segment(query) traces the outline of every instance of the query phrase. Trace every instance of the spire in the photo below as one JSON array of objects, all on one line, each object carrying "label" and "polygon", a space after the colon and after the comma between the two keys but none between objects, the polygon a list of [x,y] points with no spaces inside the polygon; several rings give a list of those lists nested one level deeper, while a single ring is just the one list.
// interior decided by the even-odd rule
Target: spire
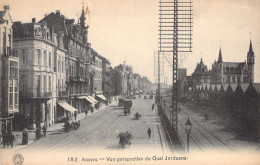
[{"label": "spire", "polygon": [[253,52],[252,43],[250,38],[250,41],[249,52]]},{"label": "spire", "polygon": [[85,27],[85,22],[86,18],[84,8],[84,6],[82,6],[82,12],[80,18],[80,25],[83,27]]},{"label": "spire", "polygon": [[217,62],[220,63],[224,62],[222,60],[222,56],[221,47],[220,47],[218,60]]}]

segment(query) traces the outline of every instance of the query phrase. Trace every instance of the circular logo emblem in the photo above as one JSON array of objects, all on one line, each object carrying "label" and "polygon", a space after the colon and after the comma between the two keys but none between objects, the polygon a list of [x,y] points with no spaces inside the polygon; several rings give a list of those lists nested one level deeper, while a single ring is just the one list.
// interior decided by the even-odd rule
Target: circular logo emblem
[{"label": "circular logo emblem", "polygon": [[13,163],[16,165],[21,165],[23,163],[24,159],[22,155],[20,154],[15,154],[13,157]]}]

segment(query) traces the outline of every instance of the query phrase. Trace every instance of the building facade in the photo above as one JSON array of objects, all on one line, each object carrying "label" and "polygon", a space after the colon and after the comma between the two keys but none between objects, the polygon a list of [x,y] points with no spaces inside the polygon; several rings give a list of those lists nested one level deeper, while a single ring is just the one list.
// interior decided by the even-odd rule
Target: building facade
[{"label": "building facade", "polygon": [[60,13],[60,11],[56,11],[56,13],[52,13],[44,17],[40,22],[47,22],[48,25],[54,28],[55,32],[58,34],[63,31],[64,35],[64,39],[63,42],[65,50],[67,51],[66,56],[66,82],[68,94],[68,103],[74,107],[76,107],[80,112],[84,111],[84,101],[81,96],[87,96],[87,93],[90,93],[89,89],[89,79],[90,75],[89,71],[90,57],[90,45],[88,42],[88,27],[85,26],[85,22],[86,18],[84,9],[83,9],[77,24],[74,19],[69,19]]},{"label": "building facade", "polygon": [[113,96],[111,87],[112,86],[111,79],[111,68],[110,64],[111,64],[109,60],[105,58],[103,58],[102,61],[102,88],[103,94],[107,99],[108,100],[112,99],[109,97]]},{"label": "building facade", "polygon": [[254,82],[254,60],[255,58],[252,46],[252,42],[250,40],[249,50],[247,54],[247,60],[244,62],[223,62],[221,48],[220,48],[218,60],[217,62],[215,61],[212,66],[211,76],[211,80],[210,80],[212,84],[232,83],[239,83],[237,82],[245,83],[249,83],[250,81]]},{"label": "building facade", "polygon": [[252,43],[250,40],[249,50],[247,54],[247,59],[243,62],[223,62],[221,49],[220,47],[219,53],[218,60],[213,63],[212,65],[212,69],[208,70],[207,66],[203,63],[202,58],[200,63],[198,64],[197,65],[195,70],[192,75],[193,84],[193,88],[194,90],[196,86],[204,84],[217,84],[238,83],[245,83],[254,82],[254,69],[255,57],[253,49]]},{"label": "building facade", "polygon": [[9,6],[4,6],[4,11],[0,11],[0,103],[1,131],[6,131],[4,132],[12,131],[12,127],[14,114],[19,112],[19,68],[19,57],[13,50],[13,33],[12,26],[13,22],[9,12]]},{"label": "building facade", "polygon": [[54,124],[57,113],[57,108],[56,106],[58,93],[66,90],[65,81],[66,81],[65,70],[65,51],[61,42],[64,39],[62,34],[56,35],[53,28],[49,28],[46,22],[41,23],[37,23],[34,17],[31,23],[26,23],[16,22],[13,24],[14,38],[14,51],[19,55],[21,63],[19,69],[20,75],[20,114],[22,114],[26,120],[25,127],[32,128],[45,125],[50,126]]},{"label": "building facade", "polygon": [[126,64],[124,63],[123,65],[121,64],[117,66],[114,68],[118,75],[117,80],[117,90],[119,94],[119,95],[126,96],[127,94],[127,79]]}]

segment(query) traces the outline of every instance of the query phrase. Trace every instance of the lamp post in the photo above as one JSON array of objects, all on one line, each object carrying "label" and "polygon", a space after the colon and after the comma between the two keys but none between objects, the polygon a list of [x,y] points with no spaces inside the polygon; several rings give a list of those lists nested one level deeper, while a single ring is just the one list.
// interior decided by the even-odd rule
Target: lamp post
[{"label": "lamp post", "polygon": [[188,119],[186,123],[185,122],[185,127],[187,135],[187,152],[189,152],[189,139],[192,126],[192,125],[190,121],[188,116]]}]

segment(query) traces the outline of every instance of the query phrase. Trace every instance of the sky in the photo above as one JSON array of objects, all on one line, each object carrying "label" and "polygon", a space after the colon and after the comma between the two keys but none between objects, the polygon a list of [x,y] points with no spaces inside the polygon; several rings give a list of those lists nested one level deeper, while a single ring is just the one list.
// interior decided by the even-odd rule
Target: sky
[{"label": "sky", "polygon": [[[38,22],[46,14],[60,10],[62,14],[69,18],[73,18],[77,21],[80,16],[82,9],[82,2],[84,2],[84,7],[89,6],[90,15],[86,18],[89,25],[88,39],[94,49],[101,55],[110,60],[113,67],[126,61],[126,64],[131,65],[135,73],[138,73],[143,76],[147,76],[153,82],[155,81],[154,74],[154,53],[158,48],[158,25],[159,18],[158,14],[159,6],[158,0],[1,0],[0,5],[2,11],[4,3],[10,5],[10,11],[13,21],[30,22],[34,16]],[[211,69],[212,63],[217,60],[220,47],[221,45],[223,62],[244,62],[249,48],[250,39],[252,40],[253,48],[255,55],[255,82],[260,82],[260,0],[194,0],[193,7],[194,13],[193,24],[194,28],[193,41],[193,49],[191,53],[179,54],[184,60],[180,67],[187,68],[188,75],[191,75],[200,59],[202,58],[204,63]],[[164,77],[168,77],[169,82],[172,74],[170,65],[165,61]]]}]

